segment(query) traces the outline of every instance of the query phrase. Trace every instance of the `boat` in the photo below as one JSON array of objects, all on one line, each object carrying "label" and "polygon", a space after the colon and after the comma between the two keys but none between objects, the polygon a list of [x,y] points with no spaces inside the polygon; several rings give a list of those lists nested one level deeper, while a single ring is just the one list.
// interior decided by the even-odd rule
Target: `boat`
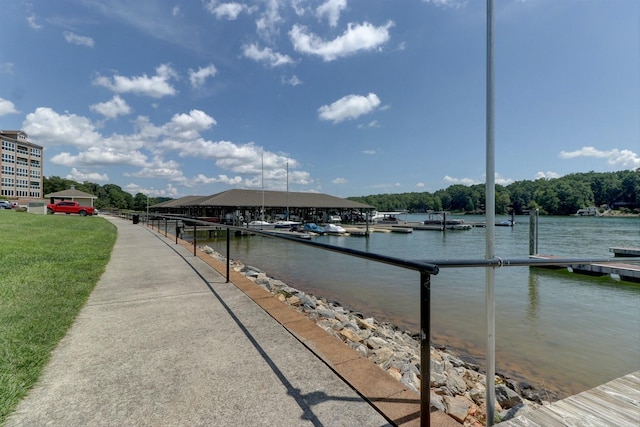
[{"label": "boat", "polygon": [[322,234],[324,231],[324,229],[318,225],[314,223],[306,223],[303,228],[304,231],[318,234]]},{"label": "boat", "polygon": [[323,227],[323,233],[321,234],[327,234],[342,235],[346,234],[346,230],[341,226],[336,224],[331,223],[327,224]]},{"label": "boat", "polygon": [[254,221],[250,221],[248,224],[244,224],[249,228],[254,229],[272,229],[276,228],[274,223],[270,223],[266,221],[258,220],[252,220]]},{"label": "boat", "polygon": [[503,220],[505,221],[496,222],[495,225],[498,226],[512,226],[516,223],[512,220]]},{"label": "boat", "polygon": [[370,218],[370,222],[377,223],[398,224],[398,217],[401,215],[406,215],[408,211],[389,211],[383,212],[373,211]]},{"label": "boat", "polygon": [[447,212],[435,212],[431,211],[433,212],[428,212],[428,218],[422,222],[424,226],[439,226],[445,229],[458,230],[468,230],[474,227],[472,224],[468,223],[461,219],[447,219]]},{"label": "boat", "polygon": [[448,229],[457,230],[469,230],[473,228],[474,227],[470,224],[464,223],[456,223],[458,224],[453,224],[449,226],[447,226]]},{"label": "boat", "polygon": [[275,228],[284,228],[289,229],[293,227],[301,226],[301,222],[288,220],[279,220],[274,223]]},{"label": "boat", "polygon": [[574,216],[599,216],[600,214],[597,207],[589,207],[585,209],[579,209]]}]

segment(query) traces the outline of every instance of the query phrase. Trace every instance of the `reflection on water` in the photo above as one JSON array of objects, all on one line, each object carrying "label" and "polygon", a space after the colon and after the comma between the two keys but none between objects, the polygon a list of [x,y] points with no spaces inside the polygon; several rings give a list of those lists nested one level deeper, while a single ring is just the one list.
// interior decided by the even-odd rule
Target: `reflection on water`
[{"label": "reflection on water", "polygon": [[533,325],[537,319],[538,315],[539,297],[537,288],[538,286],[538,277],[533,274],[529,274],[529,284],[528,291],[529,299],[528,314],[527,318],[531,323]]},{"label": "reflection on water", "polygon": [[[496,270],[496,369],[566,396],[640,369],[640,286],[611,279],[586,277],[566,272],[524,267],[504,267]],[[232,239],[231,257],[257,267],[298,289],[338,302],[352,309],[393,323],[412,332],[419,331],[419,273],[278,240],[252,236]],[[434,340],[480,362],[484,361],[485,347],[484,305],[485,277],[483,268],[442,269],[431,281],[432,335]],[[408,259],[482,259],[484,253],[485,229],[475,228],[468,231],[433,232],[417,230],[410,234],[390,233],[375,233],[369,238],[326,236],[315,238],[320,242]],[[557,218],[541,217],[539,249],[542,253],[580,257],[609,257],[608,246],[640,246],[640,219],[592,218]],[[496,253],[503,259],[528,257],[528,217],[518,218],[516,227],[496,227]],[[208,242],[223,254],[226,250],[224,237]]]}]

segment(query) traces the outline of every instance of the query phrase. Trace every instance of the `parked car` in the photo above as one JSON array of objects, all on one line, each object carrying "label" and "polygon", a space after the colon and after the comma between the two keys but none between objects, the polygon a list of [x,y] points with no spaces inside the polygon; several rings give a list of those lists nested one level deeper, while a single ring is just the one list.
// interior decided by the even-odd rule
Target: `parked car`
[{"label": "parked car", "polygon": [[6,201],[0,201],[0,209],[12,209],[12,206],[10,202],[5,200]]},{"label": "parked car", "polygon": [[60,213],[71,214],[77,214],[81,216],[93,215],[97,215],[97,211],[94,207],[88,206],[81,206],[78,202],[65,200],[52,204],[47,204],[46,210],[48,214]]}]

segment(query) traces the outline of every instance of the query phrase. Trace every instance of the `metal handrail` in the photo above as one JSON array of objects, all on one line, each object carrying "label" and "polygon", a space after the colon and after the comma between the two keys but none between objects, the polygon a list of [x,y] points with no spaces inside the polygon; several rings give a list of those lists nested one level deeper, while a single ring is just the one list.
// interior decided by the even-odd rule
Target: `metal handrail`
[{"label": "metal handrail", "polygon": [[[194,232],[193,249],[196,256],[197,234],[197,225],[214,226],[227,229],[226,238],[226,281],[229,282],[230,268],[230,230],[248,232],[256,234],[289,241],[364,259],[420,272],[420,353],[421,357],[420,370],[421,374],[420,423],[422,427],[430,427],[430,368],[430,325],[431,309],[430,298],[431,276],[438,274],[441,268],[491,268],[537,266],[568,266],[598,263],[640,263],[640,258],[634,257],[596,258],[522,258],[510,259],[498,257],[490,259],[434,259],[416,260],[404,259],[316,242],[269,231],[251,228],[204,221],[192,218],[173,215],[154,215],[158,222],[158,232],[160,232],[160,219],[164,220],[165,228],[164,232],[166,237],[168,221],[176,221],[176,226],[180,222],[193,224]],[[153,230],[153,219],[150,226]],[[176,234],[176,244],[178,238]]]}]

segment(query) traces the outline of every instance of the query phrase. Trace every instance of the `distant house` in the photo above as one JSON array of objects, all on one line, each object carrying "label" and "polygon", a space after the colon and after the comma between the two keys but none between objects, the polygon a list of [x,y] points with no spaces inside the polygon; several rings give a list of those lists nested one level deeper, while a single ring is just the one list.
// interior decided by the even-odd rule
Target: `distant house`
[{"label": "distant house", "polygon": [[48,194],[44,197],[49,199],[51,203],[55,203],[59,201],[66,200],[77,201],[80,205],[87,206],[94,206],[94,200],[99,198],[91,194],[75,189],[75,186],[72,185],[70,189]]}]

